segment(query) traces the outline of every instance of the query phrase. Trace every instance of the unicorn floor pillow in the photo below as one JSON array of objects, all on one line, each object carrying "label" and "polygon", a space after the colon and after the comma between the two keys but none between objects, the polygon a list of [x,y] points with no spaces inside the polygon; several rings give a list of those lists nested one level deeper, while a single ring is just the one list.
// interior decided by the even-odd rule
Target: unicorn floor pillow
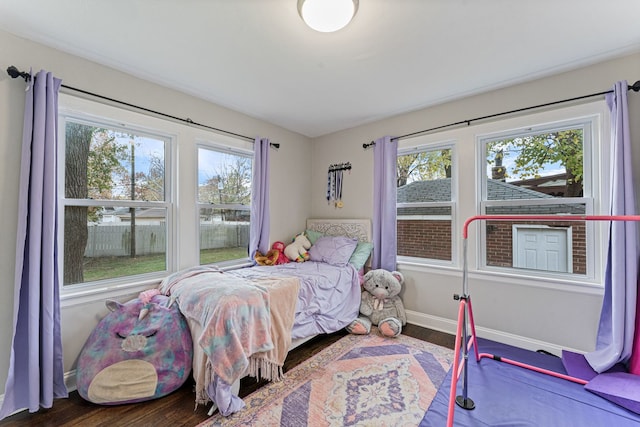
[{"label": "unicorn floor pillow", "polygon": [[176,306],[168,297],[158,294],[157,289],[141,293],[139,297],[123,304],[115,301],[107,301],[106,305],[112,311],[101,320],[89,337],[80,354],[77,364],[77,388],[81,397],[93,403],[109,405],[138,402],[157,398],[168,394],[182,386],[191,373],[192,359],[192,341],[188,325]]}]

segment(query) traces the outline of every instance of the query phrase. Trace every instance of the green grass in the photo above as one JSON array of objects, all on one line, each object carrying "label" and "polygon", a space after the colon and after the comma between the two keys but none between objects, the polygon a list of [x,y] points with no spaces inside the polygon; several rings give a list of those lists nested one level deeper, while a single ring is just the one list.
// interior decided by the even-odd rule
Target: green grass
[{"label": "green grass", "polygon": [[238,247],[234,248],[228,248],[212,249],[200,250],[200,264],[210,264],[223,261],[237,259],[246,258],[248,257],[247,248],[245,247]]},{"label": "green grass", "polygon": [[[134,258],[128,257],[113,257],[85,258],[84,271],[84,281],[88,282],[142,274],[151,272],[164,271],[166,268],[165,254],[139,256]],[[209,264],[234,259],[239,259],[247,256],[247,248],[223,248],[203,250],[200,253],[200,264]]]}]

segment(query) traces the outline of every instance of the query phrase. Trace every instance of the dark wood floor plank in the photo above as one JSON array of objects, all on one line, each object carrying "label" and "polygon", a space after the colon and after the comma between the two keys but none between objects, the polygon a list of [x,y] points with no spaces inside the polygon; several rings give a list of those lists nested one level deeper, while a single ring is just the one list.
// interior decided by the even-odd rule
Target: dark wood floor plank
[{"label": "dark wood floor plank", "polygon": [[[200,406],[196,408],[194,402],[193,383],[189,380],[184,386],[167,396],[160,399],[128,405],[105,406],[93,404],[82,399],[77,392],[72,392],[68,399],[57,399],[51,409],[43,409],[32,415],[25,411],[0,421],[1,427],[62,427],[80,426],[103,427],[126,426],[144,427],[173,426],[194,426],[208,418],[208,407]],[[345,335],[346,331],[340,331],[333,334],[319,336],[290,352],[284,366],[285,372],[317,353]],[[454,348],[454,336],[440,332],[409,324],[402,329],[404,334],[450,348]],[[240,397],[246,396],[267,383],[263,381],[257,382],[252,378],[244,378],[241,382]]]}]

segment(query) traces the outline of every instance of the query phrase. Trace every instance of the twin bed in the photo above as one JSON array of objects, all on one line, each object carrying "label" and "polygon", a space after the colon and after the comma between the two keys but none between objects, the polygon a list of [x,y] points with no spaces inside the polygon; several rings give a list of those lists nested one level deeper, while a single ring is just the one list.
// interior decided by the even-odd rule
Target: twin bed
[{"label": "twin bed", "polygon": [[189,325],[193,341],[193,375],[196,385],[196,404],[205,404],[210,401],[226,416],[243,408],[244,404],[237,394],[239,379],[246,375],[277,381],[283,375],[282,366],[289,350],[319,334],[335,332],[345,327],[358,316],[360,300],[360,270],[369,256],[371,249],[371,220],[324,220],[308,219],[306,233],[312,244],[310,261],[272,266],[261,266],[225,271],[209,266],[196,267],[174,273],[163,280],[159,291],[176,300]]}]

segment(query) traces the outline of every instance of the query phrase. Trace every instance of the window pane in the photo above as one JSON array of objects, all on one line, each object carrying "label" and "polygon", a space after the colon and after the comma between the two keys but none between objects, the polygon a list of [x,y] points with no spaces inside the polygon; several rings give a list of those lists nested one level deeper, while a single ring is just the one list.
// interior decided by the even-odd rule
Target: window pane
[{"label": "window pane", "polygon": [[486,200],[504,200],[561,197],[583,197],[583,128],[573,128],[549,132],[524,135],[486,142]]},{"label": "window pane", "polygon": [[398,156],[397,169],[397,203],[401,204],[397,211],[397,237],[398,255],[452,261],[452,237],[451,228],[452,208],[450,204],[452,200],[452,185],[451,180],[452,166],[451,161],[452,149],[444,148]]},{"label": "window pane", "polygon": [[165,141],[132,133],[67,121],[65,131],[65,197],[79,199],[128,200],[165,201]]},{"label": "window pane", "polygon": [[452,254],[451,225],[451,207],[424,207],[420,208],[399,208],[397,224],[398,255],[403,256],[445,260],[450,261]]},{"label": "window pane", "polygon": [[252,157],[244,156],[199,147],[198,154],[198,202],[202,203],[223,204],[240,204],[249,206],[251,201]]},{"label": "window pane", "polygon": [[249,236],[250,222],[250,209],[232,209],[200,208],[200,264],[208,264],[240,259],[248,257]]},{"label": "window pane", "polygon": [[65,206],[64,244],[64,284],[67,285],[163,271],[167,270],[166,260],[167,212],[165,208],[119,208],[72,206]]},{"label": "window pane", "polygon": [[[583,215],[588,213],[586,203],[563,203],[584,195],[584,132],[582,126],[518,135],[486,142],[485,147],[486,160],[485,213],[495,215],[549,215],[562,214]],[[564,221],[560,218],[556,221],[486,221],[485,262],[489,266],[586,275],[586,228],[584,222]],[[489,201],[511,201],[511,203],[493,203]],[[522,203],[513,203],[515,199]]]},{"label": "window pane", "polygon": [[210,204],[212,207],[199,207],[200,217],[200,264],[222,263],[228,261],[247,259],[249,242],[251,190],[252,181],[252,156],[226,152],[210,148],[198,147],[198,203],[203,204]]}]

